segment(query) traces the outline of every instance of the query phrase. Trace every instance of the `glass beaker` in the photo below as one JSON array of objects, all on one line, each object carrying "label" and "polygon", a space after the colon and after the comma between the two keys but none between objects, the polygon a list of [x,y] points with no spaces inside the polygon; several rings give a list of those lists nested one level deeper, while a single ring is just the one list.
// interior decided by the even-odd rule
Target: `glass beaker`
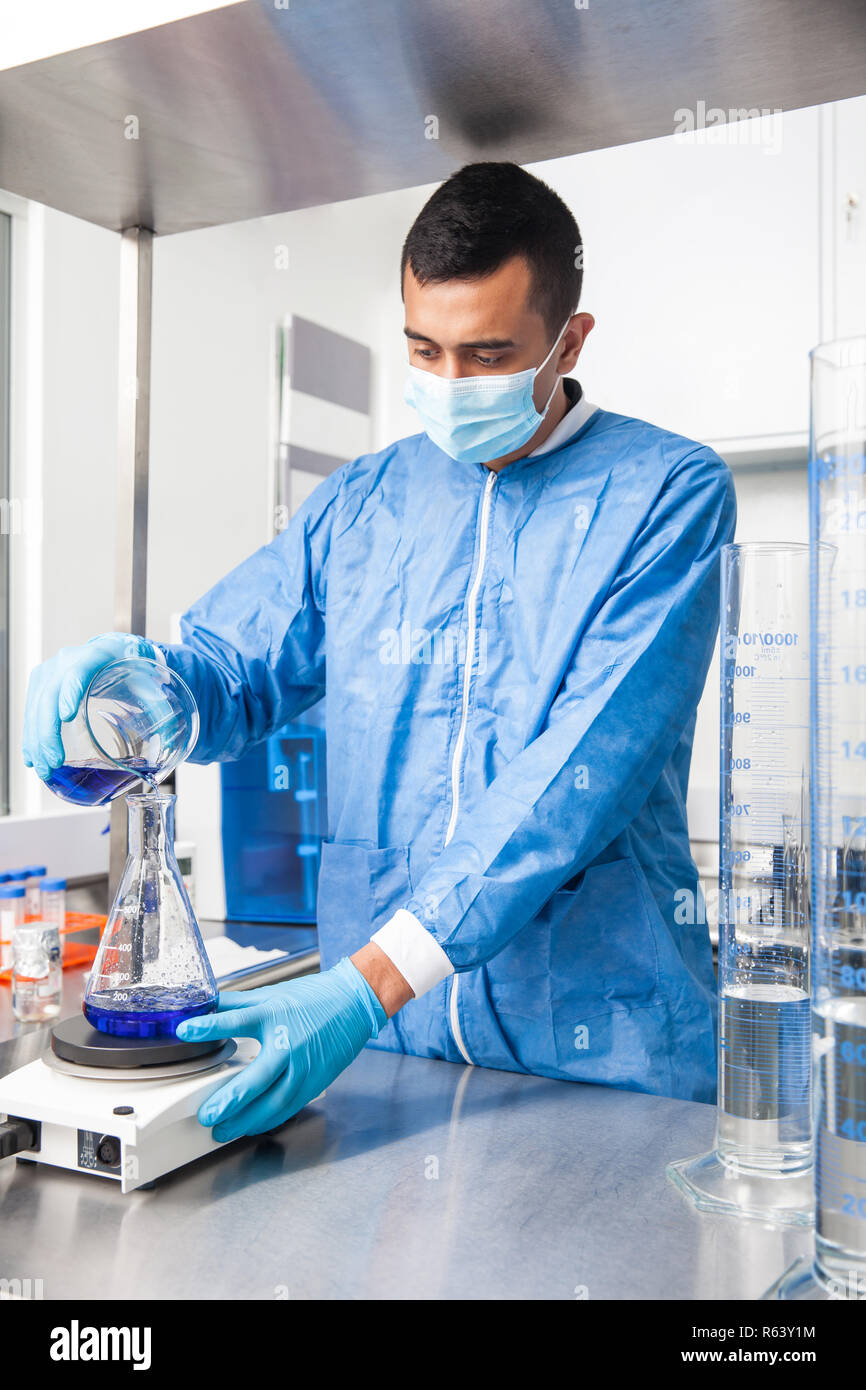
[{"label": "glass beaker", "polygon": [[174,853],[174,795],[157,792],[128,796],[129,855],[86,987],[83,1010],[89,1022],[100,1031],[126,1037],[143,1038],[174,1035],[178,1024],[187,1018],[214,1010],[218,996],[216,983]]},{"label": "glass beaker", "polygon": [[21,926],[16,932],[13,943],[12,998],[13,1014],[18,1021],[30,1023],[46,1021],[57,1017],[60,1012],[62,999],[62,973],[60,935],[55,925],[40,921]]},{"label": "glass beaker", "polygon": [[154,787],[191,753],[198,736],[199,719],[194,697],[182,678],[165,664],[142,656],[108,663],[94,674],[73,720],[61,724],[61,735],[66,755],[63,765],[51,773],[45,784],[59,797],[77,804],[96,806],[105,804],[142,781]]},{"label": "glass beaker", "polygon": [[716,1149],[709,1154],[672,1165],[668,1174],[699,1208],[788,1224],[811,1224],[813,1217],[811,1167],[808,834],[809,788],[809,546],[757,543],[725,546],[722,552],[721,619],[721,743],[720,790],[719,1045]]}]

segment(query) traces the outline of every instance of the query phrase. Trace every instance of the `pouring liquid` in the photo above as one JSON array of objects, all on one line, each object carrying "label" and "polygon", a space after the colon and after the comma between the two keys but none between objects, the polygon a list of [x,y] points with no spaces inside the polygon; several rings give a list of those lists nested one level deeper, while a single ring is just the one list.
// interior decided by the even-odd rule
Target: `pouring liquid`
[{"label": "pouring liquid", "polygon": [[118,767],[108,767],[99,765],[67,763],[52,772],[45,784],[51,791],[63,799],[75,804],[93,806],[105,805],[119,795],[135,789],[137,783],[144,782],[150,791],[157,791],[157,786],[152,776],[153,770],[145,764],[131,764],[128,772]]}]

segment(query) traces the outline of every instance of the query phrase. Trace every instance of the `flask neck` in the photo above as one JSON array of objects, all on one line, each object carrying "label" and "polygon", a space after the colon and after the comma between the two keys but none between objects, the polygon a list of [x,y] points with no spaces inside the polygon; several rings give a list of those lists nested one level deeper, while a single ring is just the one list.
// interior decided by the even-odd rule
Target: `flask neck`
[{"label": "flask neck", "polygon": [[130,855],[139,856],[150,854],[173,854],[174,834],[174,814],[176,797],[172,794],[160,792],[132,795],[127,797],[128,817],[128,843]]}]

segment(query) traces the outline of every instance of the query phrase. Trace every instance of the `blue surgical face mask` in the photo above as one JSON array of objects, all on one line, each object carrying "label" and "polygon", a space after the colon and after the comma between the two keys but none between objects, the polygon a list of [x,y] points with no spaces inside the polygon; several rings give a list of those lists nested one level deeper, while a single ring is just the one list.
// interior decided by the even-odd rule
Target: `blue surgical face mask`
[{"label": "blue surgical face mask", "polygon": [[411,365],[403,399],[416,409],[424,429],[432,441],[454,460],[467,463],[488,463],[519,449],[529,441],[544,421],[559,382],[559,375],[541,414],[535,407],[533,392],[536,378],[551,359],[571,319],[571,313],[540,367],[504,375],[480,375],[458,378],[441,377]]}]

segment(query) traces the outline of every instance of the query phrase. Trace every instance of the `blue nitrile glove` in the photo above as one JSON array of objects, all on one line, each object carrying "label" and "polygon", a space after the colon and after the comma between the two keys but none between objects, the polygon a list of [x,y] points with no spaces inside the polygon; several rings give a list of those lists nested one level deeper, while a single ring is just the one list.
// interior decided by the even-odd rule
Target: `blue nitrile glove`
[{"label": "blue nitrile glove", "polygon": [[59,726],[74,718],[90,681],[97,671],[110,662],[135,657],[155,658],[157,653],[152,643],[141,637],[122,633],[108,633],[96,637],[81,645],[62,648],[56,655],[33,670],[30,677],[25,710],[22,746],[25,764],[33,767],[43,781],[66,761]]},{"label": "blue nitrile glove", "polygon": [[360,971],[345,956],[329,971],[245,992],[224,992],[219,995],[218,1012],[189,1019],[178,1026],[177,1036],[182,1042],[248,1036],[261,1042],[260,1054],[202,1103],[197,1116],[202,1125],[213,1126],[214,1138],[221,1142],[271,1130],[290,1118],[322,1092],[356,1058],[369,1038],[376,1036],[388,1020],[380,1001]]}]

